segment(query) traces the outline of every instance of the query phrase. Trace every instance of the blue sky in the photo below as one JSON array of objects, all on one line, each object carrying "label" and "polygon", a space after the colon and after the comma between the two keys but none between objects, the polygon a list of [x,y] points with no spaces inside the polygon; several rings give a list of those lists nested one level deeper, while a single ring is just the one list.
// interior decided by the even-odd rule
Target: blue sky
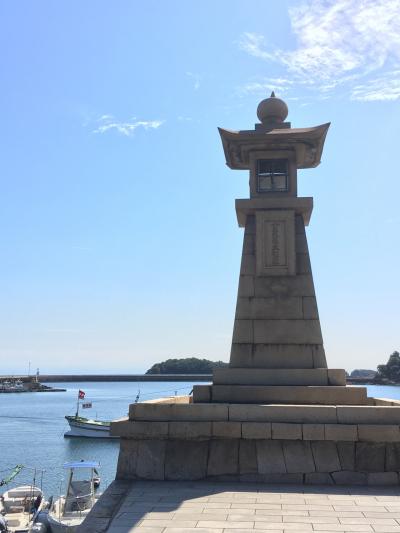
[{"label": "blue sky", "polygon": [[18,2],[7,0],[0,4],[1,86],[0,294],[0,357],[3,372],[26,372],[29,362],[42,371],[139,372],[168,357],[200,356],[228,361],[236,296],[242,235],[235,218],[234,199],[248,197],[247,172],[227,169],[216,126],[242,130],[254,127],[257,103],[273,90],[288,103],[292,127],[312,126],[332,121],[320,167],[299,172],[299,195],[315,197],[308,238],[328,362],[331,367],[374,368],[399,347],[399,281],[400,237],[398,149],[400,109],[400,0],[273,1],[102,1]]}]

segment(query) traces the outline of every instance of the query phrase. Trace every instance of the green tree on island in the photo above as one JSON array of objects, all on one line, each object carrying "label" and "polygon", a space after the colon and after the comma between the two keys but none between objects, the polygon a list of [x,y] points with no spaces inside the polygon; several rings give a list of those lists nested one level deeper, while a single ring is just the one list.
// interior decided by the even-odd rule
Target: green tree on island
[{"label": "green tree on island", "polygon": [[387,364],[378,365],[378,371],[377,378],[388,380],[395,382],[400,382],[400,354],[398,351],[394,351],[390,356]]},{"label": "green tree on island", "polygon": [[154,364],[145,374],[211,374],[214,368],[226,367],[229,364],[221,361],[214,362],[209,360],[192,357],[193,358],[173,359],[169,359],[163,362]]}]

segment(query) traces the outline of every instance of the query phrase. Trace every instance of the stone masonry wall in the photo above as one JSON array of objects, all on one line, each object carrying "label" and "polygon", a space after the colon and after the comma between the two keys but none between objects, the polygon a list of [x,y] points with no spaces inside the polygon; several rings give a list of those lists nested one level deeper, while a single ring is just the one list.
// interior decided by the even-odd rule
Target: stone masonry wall
[{"label": "stone masonry wall", "polygon": [[140,440],[122,439],[116,479],[187,480],[207,479],[221,481],[233,481],[279,483],[387,485],[399,484],[400,460],[400,442],[362,442],[310,440],[221,438],[188,440],[178,439],[148,439]]}]

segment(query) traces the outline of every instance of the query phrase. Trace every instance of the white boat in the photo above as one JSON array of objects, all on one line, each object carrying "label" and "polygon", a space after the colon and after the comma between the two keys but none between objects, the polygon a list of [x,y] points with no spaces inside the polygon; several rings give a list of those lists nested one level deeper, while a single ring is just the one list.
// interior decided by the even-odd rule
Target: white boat
[{"label": "white boat", "polygon": [[40,511],[44,503],[43,492],[39,488],[32,485],[24,485],[10,489],[0,496],[0,512],[3,518],[7,528],[5,531],[23,533],[30,532],[35,522],[36,517]]},{"label": "white boat", "polygon": [[119,438],[110,436],[110,422],[82,417],[78,415],[69,415],[65,416],[71,429],[64,434],[65,437],[79,437],[102,438]]},{"label": "white boat", "polygon": [[[79,437],[102,438],[119,438],[117,437],[111,437],[110,430],[111,422],[102,420],[88,418],[79,416],[80,400],[85,399],[85,392],[79,389],[78,393],[76,411],[75,415],[66,415],[65,417],[70,427],[70,431],[64,433],[64,437]],[[92,408],[92,403],[90,402],[82,402],[82,408]]]},{"label": "white boat", "polygon": [[[69,470],[68,480],[65,494],[56,500],[50,509],[48,515],[48,520],[52,533],[73,533],[86,517],[96,502],[100,495],[95,493],[95,480],[97,469],[100,463],[92,461],[82,461],[76,462],[65,463],[64,468]],[[82,479],[82,473],[88,470],[90,471],[89,478]]]}]

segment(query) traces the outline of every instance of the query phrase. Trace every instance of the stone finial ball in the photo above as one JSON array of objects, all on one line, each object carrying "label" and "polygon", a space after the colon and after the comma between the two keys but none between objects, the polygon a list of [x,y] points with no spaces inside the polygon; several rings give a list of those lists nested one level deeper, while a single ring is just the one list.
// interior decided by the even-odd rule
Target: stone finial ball
[{"label": "stone finial ball", "polygon": [[257,115],[259,119],[262,123],[269,122],[277,122],[279,123],[284,122],[288,114],[288,108],[286,103],[282,100],[274,96],[276,95],[272,91],[271,97],[265,99],[260,102],[257,109]]}]

